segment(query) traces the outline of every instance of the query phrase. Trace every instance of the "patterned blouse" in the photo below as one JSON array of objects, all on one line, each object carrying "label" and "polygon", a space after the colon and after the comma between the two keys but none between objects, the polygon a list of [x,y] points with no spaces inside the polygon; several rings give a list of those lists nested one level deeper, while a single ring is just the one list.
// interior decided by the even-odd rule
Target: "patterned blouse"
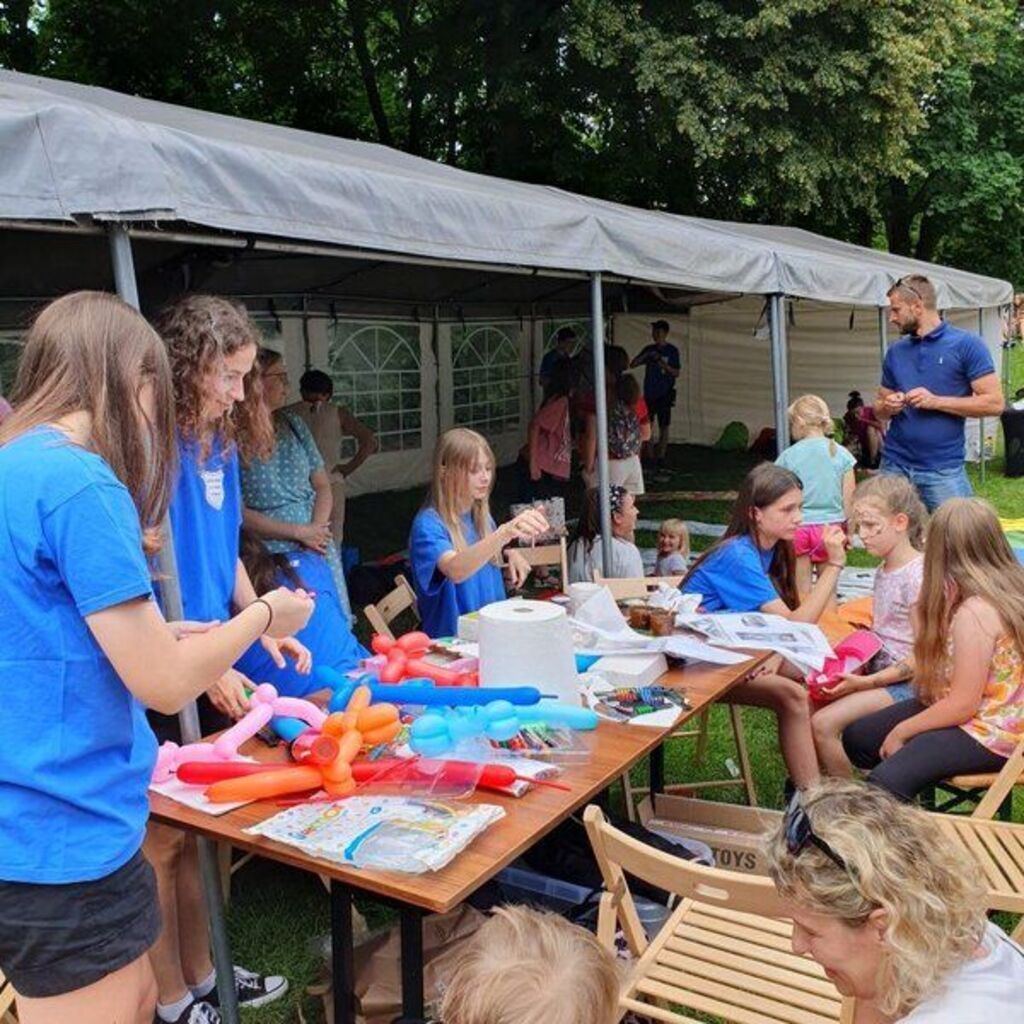
[{"label": "patterned blouse", "polygon": [[991,752],[1003,757],[1009,757],[1024,736],[1024,658],[1011,637],[1005,634],[997,642],[979,707],[971,720],[960,727]]},{"label": "patterned blouse", "polygon": [[[311,523],[316,494],[311,482],[311,473],[324,468],[324,462],[309,428],[299,417],[289,412],[281,412],[275,418],[275,450],[268,460],[255,459],[242,467],[242,497],[246,507],[280,521],[292,524],[306,524]],[[338,550],[333,541],[329,544],[325,557],[331,569],[343,609],[349,613],[346,583]],[[285,540],[265,540],[266,547],[275,554],[303,549],[301,544]]]}]

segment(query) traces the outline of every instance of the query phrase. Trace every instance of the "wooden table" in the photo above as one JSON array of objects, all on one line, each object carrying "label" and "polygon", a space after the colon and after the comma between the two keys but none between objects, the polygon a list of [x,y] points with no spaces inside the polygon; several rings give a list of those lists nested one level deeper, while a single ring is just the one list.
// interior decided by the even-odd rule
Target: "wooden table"
[{"label": "wooden table", "polygon": [[[422,1021],[424,1009],[422,965],[422,917],[425,912],[445,913],[458,905],[538,840],[607,787],[642,758],[652,754],[652,788],[663,779],[661,744],[667,734],[724,694],[756,667],[762,656],[735,666],[715,666],[702,663],[668,671],[658,684],[685,690],[690,705],[670,728],[660,729],[601,722],[595,732],[579,734],[591,752],[589,761],[565,766],[561,781],[571,786],[571,792],[539,787],[520,799],[484,791],[468,798],[470,802],[501,804],[507,815],[489,828],[442,870],[419,875],[356,869],[310,856],[296,848],[242,830],[280,811],[273,802],[257,802],[216,817],[187,807],[159,794],[150,792],[151,814],[155,820],[192,831],[280,862],[330,878],[335,1024],[349,1024],[355,1020],[352,927],[352,897],[356,890],[396,905],[400,914],[403,994],[403,1022]],[[284,749],[270,750],[253,740],[243,751],[262,760],[284,760]]]}]

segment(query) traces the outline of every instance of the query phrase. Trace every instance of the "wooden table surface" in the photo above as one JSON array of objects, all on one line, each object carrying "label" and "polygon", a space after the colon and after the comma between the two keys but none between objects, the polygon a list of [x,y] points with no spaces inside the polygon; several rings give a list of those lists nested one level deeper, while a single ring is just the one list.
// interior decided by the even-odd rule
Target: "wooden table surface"
[{"label": "wooden table surface", "polygon": [[[578,734],[592,752],[588,762],[566,765],[558,780],[572,786],[569,792],[538,786],[520,798],[483,791],[468,798],[471,802],[499,804],[507,815],[480,835],[443,870],[417,875],[352,868],[311,856],[294,847],[242,831],[281,810],[271,801],[253,803],[219,816],[202,813],[157,793],[150,792],[151,814],[156,820],[202,834],[277,861],[334,878],[366,892],[441,913],[452,909],[569,815],[580,808],[661,743],[669,729],[625,725],[602,721],[595,732]],[[718,666],[701,663],[671,670],[658,679],[659,685],[684,689],[691,707],[681,714],[673,729],[727,692],[768,655],[761,655],[739,665]],[[254,739],[242,751],[261,760],[285,760],[284,746],[272,751]]]}]

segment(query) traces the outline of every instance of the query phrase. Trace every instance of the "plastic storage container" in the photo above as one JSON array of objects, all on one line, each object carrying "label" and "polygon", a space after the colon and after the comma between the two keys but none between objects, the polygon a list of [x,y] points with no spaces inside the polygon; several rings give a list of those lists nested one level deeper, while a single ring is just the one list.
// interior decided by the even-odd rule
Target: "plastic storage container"
[{"label": "plastic storage container", "polygon": [[[597,909],[597,893],[589,888],[557,879],[524,868],[508,867],[498,873],[495,878],[505,902],[528,905],[557,912],[585,925],[596,921]],[[634,903],[641,922],[649,938],[657,934],[669,916],[670,910],[667,906],[641,897],[634,897]]]}]

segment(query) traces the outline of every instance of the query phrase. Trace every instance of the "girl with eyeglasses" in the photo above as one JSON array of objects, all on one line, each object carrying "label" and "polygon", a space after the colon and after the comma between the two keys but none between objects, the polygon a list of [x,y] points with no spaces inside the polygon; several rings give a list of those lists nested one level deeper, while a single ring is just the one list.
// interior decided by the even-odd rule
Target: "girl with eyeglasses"
[{"label": "girl with eyeglasses", "polygon": [[849,781],[829,780],[794,799],[779,826],[767,838],[768,870],[793,922],[793,951],[814,958],[842,995],[855,998],[855,1024],[993,1024],[1020,1020],[1024,977],[1024,950],[986,919],[985,894],[976,866],[925,811],[898,802],[880,789]]}]

